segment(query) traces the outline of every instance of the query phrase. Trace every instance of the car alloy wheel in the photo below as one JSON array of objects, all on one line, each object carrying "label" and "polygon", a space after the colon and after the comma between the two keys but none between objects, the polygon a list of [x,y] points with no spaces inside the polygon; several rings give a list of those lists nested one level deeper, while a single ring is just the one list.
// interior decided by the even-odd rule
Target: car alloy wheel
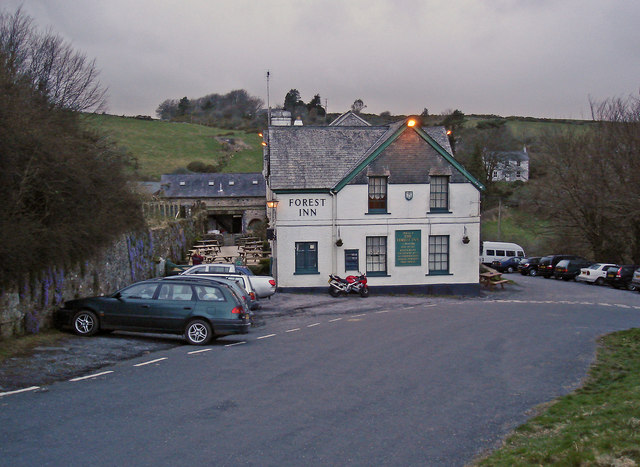
[{"label": "car alloy wheel", "polygon": [[600,277],[596,279],[595,284],[600,286],[604,284],[604,279],[601,277]]},{"label": "car alloy wheel", "polygon": [[98,319],[96,315],[92,311],[84,310],[79,312],[74,316],[73,321],[73,328],[76,334],[83,336],[92,336],[98,331],[99,327]]},{"label": "car alloy wheel", "polygon": [[189,322],[186,328],[185,333],[185,337],[190,344],[195,345],[204,345],[208,343],[211,339],[212,335],[212,331],[211,327],[208,322],[198,319]]},{"label": "car alloy wheel", "polygon": [[529,272],[529,275],[532,276],[537,276],[537,270],[533,269],[532,268]]}]

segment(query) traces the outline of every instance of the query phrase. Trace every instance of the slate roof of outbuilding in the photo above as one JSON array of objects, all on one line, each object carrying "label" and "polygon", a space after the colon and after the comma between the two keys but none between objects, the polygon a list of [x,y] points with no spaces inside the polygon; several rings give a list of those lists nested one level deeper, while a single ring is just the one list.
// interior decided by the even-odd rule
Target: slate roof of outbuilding
[{"label": "slate roof of outbuilding", "polygon": [[[340,125],[320,127],[269,127],[270,186],[271,190],[325,190],[334,188],[337,184],[405,124],[404,120],[385,126],[357,126],[353,127]],[[452,152],[444,127],[421,128],[451,155]]]},{"label": "slate roof of outbuilding", "polygon": [[338,117],[328,125],[331,126],[372,126],[368,122],[356,114],[352,111],[347,111]]},{"label": "slate roof of outbuilding", "polygon": [[197,173],[195,174],[166,174],[161,176],[161,183],[165,198],[206,198],[249,197],[266,197],[266,182],[262,173]]},{"label": "slate roof of outbuilding", "polygon": [[522,162],[529,161],[529,156],[527,152],[523,151],[503,151],[499,152],[495,152],[494,154],[498,160],[505,162],[512,161],[518,161]]}]

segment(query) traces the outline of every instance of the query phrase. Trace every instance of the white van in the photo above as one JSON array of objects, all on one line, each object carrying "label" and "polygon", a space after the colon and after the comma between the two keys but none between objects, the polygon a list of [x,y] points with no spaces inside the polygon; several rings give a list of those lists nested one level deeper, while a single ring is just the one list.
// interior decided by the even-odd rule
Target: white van
[{"label": "white van", "polygon": [[500,260],[506,257],[518,257],[522,258],[525,257],[525,253],[522,247],[518,244],[505,242],[501,242],[483,241],[480,254],[480,262],[489,265],[495,260]]}]

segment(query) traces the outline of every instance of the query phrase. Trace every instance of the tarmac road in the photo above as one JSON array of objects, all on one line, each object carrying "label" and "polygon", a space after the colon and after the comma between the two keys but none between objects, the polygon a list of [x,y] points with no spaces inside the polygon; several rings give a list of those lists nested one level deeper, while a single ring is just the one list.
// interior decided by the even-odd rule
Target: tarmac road
[{"label": "tarmac road", "polygon": [[[463,465],[484,450],[493,448],[502,437],[525,420],[534,406],[577,388],[595,354],[597,335],[640,325],[640,293],[516,275],[517,284],[476,298],[397,296],[343,297],[336,299],[321,295],[276,295],[262,310],[263,325],[246,336],[223,339],[203,350],[163,338],[157,341],[171,348],[102,368],[103,376],[49,385],[39,391],[0,396],[0,457],[5,465],[79,465],[89,463],[130,463],[142,465],[196,464],[247,465]],[[110,336],[106,338],[126,342],[130,337]]]}]

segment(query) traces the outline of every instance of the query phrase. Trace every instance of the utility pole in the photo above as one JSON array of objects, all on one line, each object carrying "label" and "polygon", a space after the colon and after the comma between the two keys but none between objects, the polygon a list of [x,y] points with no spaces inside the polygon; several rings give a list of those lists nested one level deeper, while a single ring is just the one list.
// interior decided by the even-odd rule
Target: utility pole
[{"label": "utility pole", "polygon": [[501,241],[501,198],[499,198],[499,202],[498,221],[498,241]]},{"label": "utility pole", "polygon": [[271,124],[271,116],[270,101],[269,88],[270,72],[268,69],[266,73],[267,94],[268,117],[267,126],[268,128]]}]

